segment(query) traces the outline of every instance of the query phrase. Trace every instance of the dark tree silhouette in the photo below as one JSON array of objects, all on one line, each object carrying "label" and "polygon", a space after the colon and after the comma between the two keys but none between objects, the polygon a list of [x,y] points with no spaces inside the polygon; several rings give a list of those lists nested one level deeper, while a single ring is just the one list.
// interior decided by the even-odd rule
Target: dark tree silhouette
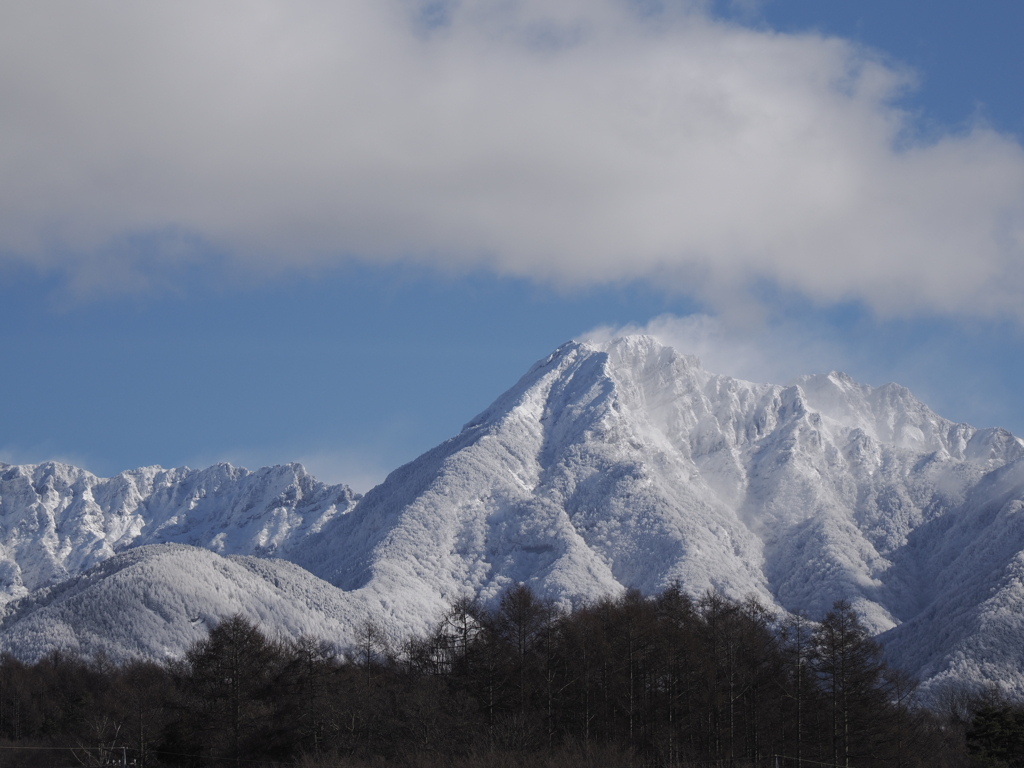
[{"label": "dark tree silhouette", "polygon": [[869,757],[873,754],[881,717],[886,710],[888,702],[885,690],[880,647],[869,635],[849,603],[841,600],[836,602],[812,635],[814,667],[825,692],[830,719],[831,763],[850,768],[852,758]]},{"label": "dark tree silhouette", "polygon": [[246,753],[263,749],[263,724],[271,711],[270,697],[271,685],[285,661],[284,649],[280,643],[270,641],[255,625],[239,614],[219,622],[210,632],[209,637],[194,644],[186,654],[187,679],[184,686],[185,702],[193,734],[198,735],[203,754],[238,760]]}]

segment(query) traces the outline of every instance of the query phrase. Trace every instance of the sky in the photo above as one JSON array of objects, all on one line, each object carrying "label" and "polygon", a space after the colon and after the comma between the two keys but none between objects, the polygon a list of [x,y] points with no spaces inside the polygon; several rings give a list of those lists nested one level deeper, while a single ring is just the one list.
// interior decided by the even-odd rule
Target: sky
[{"label": "sky", "polygon": [[0,6],[0,334],[0,462],[68,461],[105,477],[136,466],[264,465],[298,460],[319,478],[366,491],[393,469],[449,437],[559,344],[596,333],[648,332],[701,359],[710,371],[781,384],[800,374],[842,370],[870,386],[896,380],[947,419],[1024,433],[1024,192],[1023,5],[1005,0],[823,3],[818,0],[290,0],[140,3],[13,0]]}]

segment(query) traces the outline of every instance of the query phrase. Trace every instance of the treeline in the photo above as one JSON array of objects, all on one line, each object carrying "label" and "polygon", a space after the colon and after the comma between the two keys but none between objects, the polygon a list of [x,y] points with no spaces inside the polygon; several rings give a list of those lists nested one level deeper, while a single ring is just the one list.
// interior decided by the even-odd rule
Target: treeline
[{"label": "treeline", "polygon": [[675,588],[649,599],[633,592],[564,614],[517,585],[491,611],[467,600],[454,604],[430,635],[392,649],[380,627],[367,621],[354,646],[343,651],[315,640],[276,641],[238,615],[221,622],[179,662],[114,664],[56,653],[31,666],[8,656],[0,660],[0,763],[11,766],[105,765],[190,766],[270,762],[315,765],[506,765],[851,767],[892,766],[1017,766],[1024,747],[1024,712],[1002,702],[956,700],[941,713],[915,706],[912,680],[882,663],[880,651],[848,604],[839,603],[816,624],[798,616],[781,624],[757,601],[736,602],[711,593],[696,602]]}]

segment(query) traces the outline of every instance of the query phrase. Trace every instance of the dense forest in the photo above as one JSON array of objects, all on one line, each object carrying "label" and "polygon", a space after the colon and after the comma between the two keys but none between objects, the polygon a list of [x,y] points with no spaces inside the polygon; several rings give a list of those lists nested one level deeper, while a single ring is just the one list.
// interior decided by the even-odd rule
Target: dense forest
[{"label": "dense forest", "polygon": [[360,627],[355,645],[342,650],[320,640],[275,641],[239,615],[224,619],[182,659],[163,664],[141,661],[119,664],[56,653],[30,666],[8,656],[0,660],[0,760],[4,766],[78,766],[124,764],[142,767],[290,763],[311,766],[714,766],[719,767],[1024,766],[1024,710],[995,696],[949,691],[928,709],[917,704],[914,682],[883,663],[880,651],[848,604],[839,603],[817,622],[796,615],[782,622],[755,601],[735,602],[713,593],[696,602],[676,588],[647,599],[635,592],[565,613],[536,598],[525,586],[508,589],[494,610],[465,600],[455,603],[430,635],[393,647],[382,628],[369,621]]}]

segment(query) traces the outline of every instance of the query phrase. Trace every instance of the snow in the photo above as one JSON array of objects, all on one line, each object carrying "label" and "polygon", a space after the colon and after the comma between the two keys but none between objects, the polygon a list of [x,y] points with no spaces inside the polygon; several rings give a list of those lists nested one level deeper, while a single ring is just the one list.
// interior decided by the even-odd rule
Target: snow
[{"label": "snow", "polygon": [[233,556],[226,558],[204,549],[174,544],[143,546],[115,556],[86,573],[34,594],[3,619],[4,649],[32,662],[56,649],[92,656],[101,652],[114,659],[180,657],[191,643],[202,638],[220,620],[238,613],[259,624],[270,636],[295,639],[301,636],[329,638],[344,646],[352,641],[352,628],[374,616],[374,608],[283,560]]},{"label": "snow", "polygon": [[[156,645],[178,654],[200,628],[177,630],[200,580],[218,584],[225,612],[233,605],[285,633],[309,631],[344,641],[357,617],[374,614],[400,634],[426,632],[450,602],[465,594],[492,601],[508,585],[519,582],[566,606],[634,588],[650,593],[677,582],[694,596],[713,588],[739,600],[752,595],[774,608],[820,615],[840,598],[850,601],[893,658],[935,686],[953,679],[975,684],[996,681],[1023,698],[1022,649],[1014,642],[1024,599],[1024,443],[1003,429],[978,430],[940,418],[895,383],[872,389],[836,372],[799,378],[787,386],[751,383],[705,371],[698,360],[640,335],[595,344],[570,341],[540,362],[457,435],[396,471],[360,499],[343,486],[322,486],[295,464],[249,472],[222,464],[205,470],[144,468],[105,481],[67,465],[0,466],[0,588],[12,603],[0,629],[0,644],[13,650],[66,642],[128,655],[152,653]],[[88,631],[77,624],[87,603],[102,616],[98,594],[109,588],[123,607],[136,604],[125,574],[151,587],[146,610],[166,614],[164,625],[132,618],[137,627],[103,640],[115,620]],[[108,573],[102,569],[144,550],[147,558]],[[287,570],[289,586],[279,595],[269,588]]]},{"label": "snow", "polygon": [[300,465],[279,466],[252,472],[223,464],[201,470],[148,467],[126,472],[106,481],[78,468],[52,462],[38,465],[0,466],[0,600],[20,597],[35,589],[75,575],[127,548],[153,543],[172,542],[192,544],[225,554],[284,555],[308,536],[315,535],[329,518],[350,510],[358,498],[346,486],[327,486],[310,477]]}]

